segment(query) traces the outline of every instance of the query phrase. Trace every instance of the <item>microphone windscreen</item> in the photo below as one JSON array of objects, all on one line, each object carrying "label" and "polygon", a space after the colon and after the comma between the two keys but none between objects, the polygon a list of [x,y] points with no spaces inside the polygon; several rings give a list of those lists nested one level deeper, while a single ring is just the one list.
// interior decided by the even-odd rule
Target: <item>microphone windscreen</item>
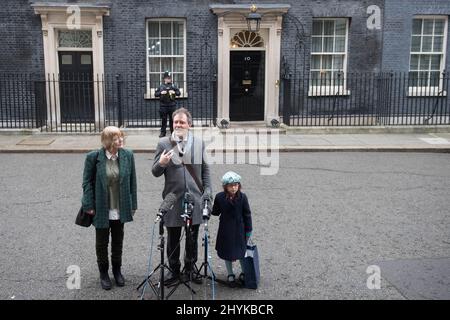
[{"label": "microphone windscreen", "polygon": [[159,211],[162,212],[166,212],[170,210],[174,205],[177,200],[177,198],[175,194],[174,193],[170,193],[166,195],[166,196],[160,207]]},{"label": "microphone windscreen", "polygon": [[190,193],[186,192],[185,195],[185,201],[189,203],[190,203],[194,202],[194,198],[193,197]]}]

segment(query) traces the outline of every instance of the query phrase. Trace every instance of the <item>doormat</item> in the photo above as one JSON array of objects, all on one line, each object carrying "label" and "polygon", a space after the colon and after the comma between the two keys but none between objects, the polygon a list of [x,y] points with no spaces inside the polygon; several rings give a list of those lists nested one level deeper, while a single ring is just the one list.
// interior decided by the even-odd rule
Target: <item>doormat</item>
[{"label": "doormat", "polygon": [[51,137],[29,137],[17,143],[17,145],[30,145],[34,146],[39,145],[49,145],[55,141],[55,138]]}]

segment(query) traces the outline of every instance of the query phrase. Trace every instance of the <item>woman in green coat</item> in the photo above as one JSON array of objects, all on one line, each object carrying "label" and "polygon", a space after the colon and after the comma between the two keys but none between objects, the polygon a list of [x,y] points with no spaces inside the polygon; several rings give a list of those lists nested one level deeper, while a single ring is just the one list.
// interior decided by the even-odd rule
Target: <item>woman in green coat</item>
[{"label": "woman in green coat", "polygon": [[101,287],[106,290],[111,289],[111,282],[108,272],[109,267],[108,252],[109,235],[111,232],[111,261],[113,274],[117,286],[124,286],[125,281],[121,271],[124,230],[124,223],[131,221],[137,208],[137,199],[135,163],[132,151],[123,148],[124,136],[122,131],[118,127],[110,126],[102,130],[101,138],[102,148],[88,153],[86,157],[83,176],[83,193],[82,202],[83,210],[93,215],[93,224],[96,229],[96,249],[97,261],[100,273]]}]

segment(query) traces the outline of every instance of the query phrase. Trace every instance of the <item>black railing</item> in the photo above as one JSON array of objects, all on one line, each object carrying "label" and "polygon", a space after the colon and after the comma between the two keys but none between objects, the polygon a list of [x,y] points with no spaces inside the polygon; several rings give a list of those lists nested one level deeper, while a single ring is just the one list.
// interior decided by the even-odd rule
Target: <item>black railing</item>
[{"label": "black railing", "polygon": [[[292,126],[381,126],[404,125],[450,125],[450,80],[444,73],[434,79],[427,77],[420,78],[406,73],[335,74],[332,78],[325,73],[311,77],[285,74],[282,82],[280,98],[280,116],[285,124]],[[160,126],[159,99],[154,97],[154,92],[160,83],[147,81],[145,75],[82,75],[78,74],[48,75],[44,79],[28,74],[0,74],[0,128],[23,129],[38,128],[43,131],[82,132],[99,132],[104,126],[111,125],[130,128]],[[217,82],[211,75],[188,78],[187,81],[174,83],[181,89],[181,96],[177,98],[177,104],[190,110],[194,119],[194,126],[214,126],[217,115]]]},{"label": "black railing", "polygon": [[43,86],[29,74],[0,74],[0,128],[36,128],[42,125],[41,119],[43,119],[42,110],[35,106],[45,102],[45,89],[45,85]]},{"label": "black railing", "polygon": [[450,125],[449,77],[442,73],[433,79],[428,76],[419,77],[404,73],[396,73],[338,74],[331,76],[325,73],[314,76],[286,76],[283,82],[283,91],[280,114],[285,124],[292,126],[367,126],[418,125]]},{"label": "black railing", "polygon": [[[23,129],[38,128],[42,131],[71,132],[99,132],[104,126],[112,125],[131,128],[140,127],[160,127],[159,107],[161,102],[155,96],[155,90],[161,83],[147,81],[146,76],[130,75],[102,75],[94,76],[87,74],[67,74],[61,75],[47,75],[45,80],[28,75],[4,74],[0,76],[0,128]],[[175,83],[180,88],[181,94],[176,100],[177,106],[187,108],[192,113],[194,126],[211,126],[215,125],[216,105],[216,81],[208,76]]]}]

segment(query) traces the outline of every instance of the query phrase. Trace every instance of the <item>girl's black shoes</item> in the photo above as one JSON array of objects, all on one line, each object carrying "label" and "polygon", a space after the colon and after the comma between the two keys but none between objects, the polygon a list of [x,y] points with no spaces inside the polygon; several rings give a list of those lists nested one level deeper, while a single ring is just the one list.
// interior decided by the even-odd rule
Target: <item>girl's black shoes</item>
[{"label": "girl's black shoes", "polygon": [[244,273],[240,273],[239,277],[238,278],[238,279],[240,286],[244,287],[245,285],[245,277]]},{"label": "girl's black shoes", "polygon": [[231,289],[232,288],[236,287],[235,276],[234,274],[230,274],[232,275],[228,275],[227,280],[228,285]]}]

